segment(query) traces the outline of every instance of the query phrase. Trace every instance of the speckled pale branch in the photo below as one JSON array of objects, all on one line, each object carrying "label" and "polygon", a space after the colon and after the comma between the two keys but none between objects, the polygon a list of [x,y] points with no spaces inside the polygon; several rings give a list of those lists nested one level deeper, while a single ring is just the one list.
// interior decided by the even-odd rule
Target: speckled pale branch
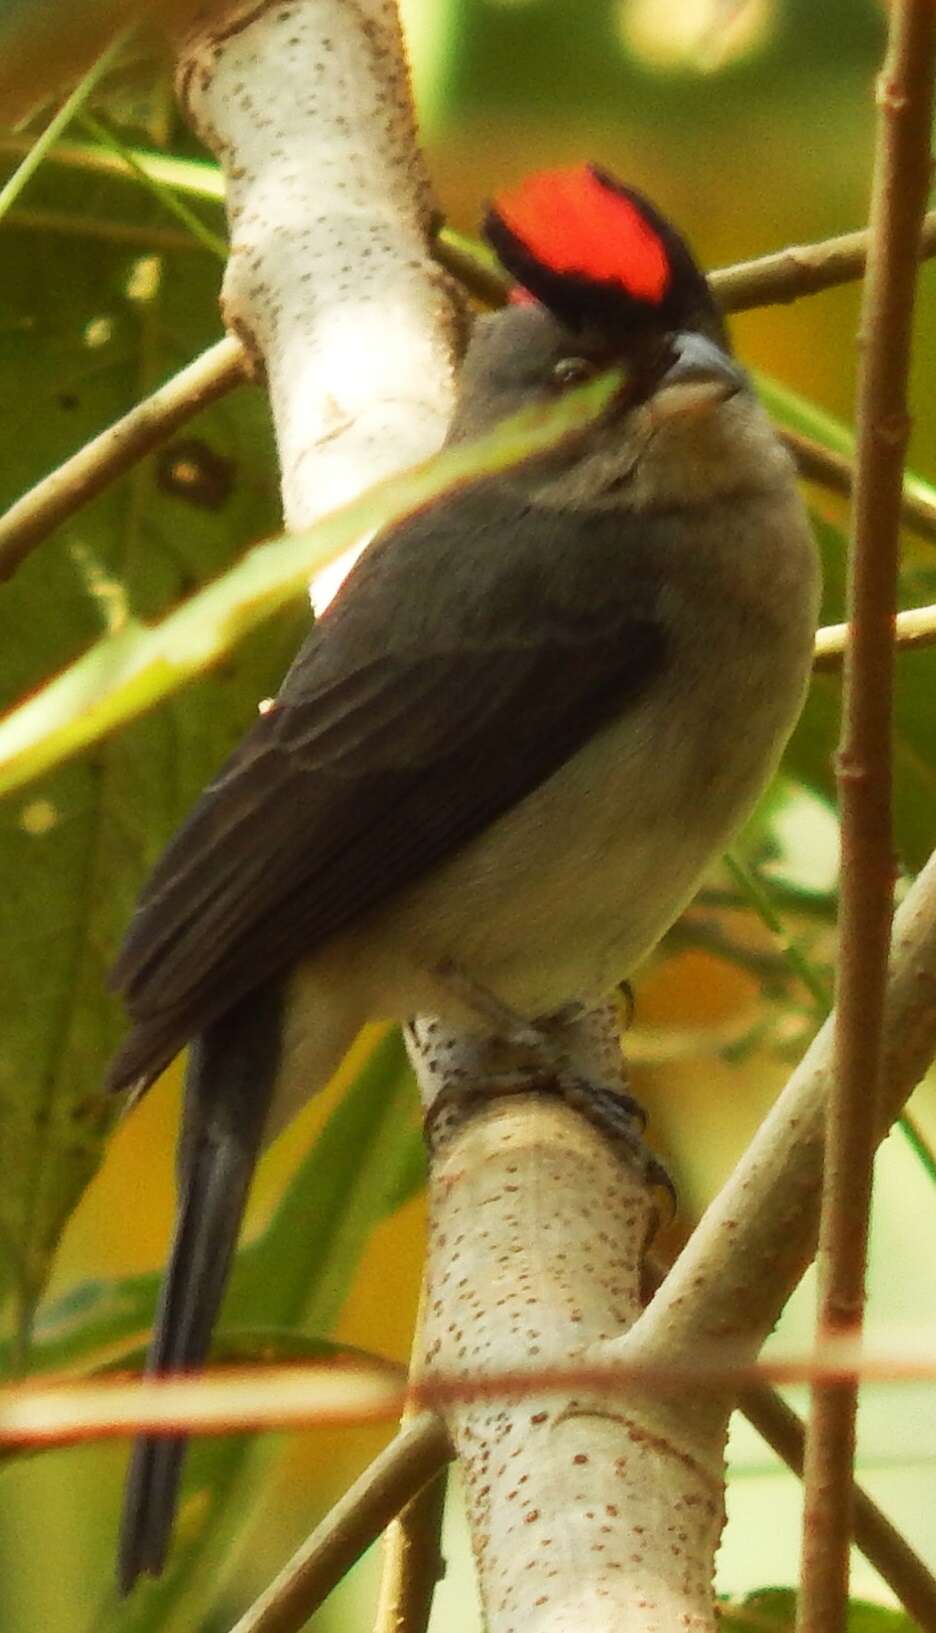
[{"label": "speckled pale branch", "polygon": [[[656,1205],[650,1187],[605,1139],[563,1104],[531,1093],[497,1099],[442,1143],[430,1166],[430,1232],[424,1317],[426,1376],[575,1365],[631,1326],[640,1314],[641,1268]],[[710,1559],[721,1527],[722,1497],[718,1478],[662,1455],[614,1418],[608,1399],[565,1399],[553,1392],[455,1405],[443,1414],[461,1461],[488,1633],[620,1633],[621,1627],[668,1630],[678,1624],[666,1619],[620,1620],[648,1580],[661,1614],[686,1601],[684,1571],[703,1561],[693,1597],[704,1606],[710,1595]],[[427,1108],[440,1089],[484,1081],[478,1047],[435,1022],[418,1021],[409,1030],[408,1045]],[[624,1088],[615,1012],[611,1007],[580,1022],[573,1056],[576,1067],[614,1091]],[[692,1531],[673,1583],[659,1580],[660,1537],[670,1528]]]},{"label": "speckled pale branch", "polygon": [[[429,1373],[479,1375],[551,1365],[687,1365],[724,1341],[753,1358],[813,1252],[818,1220],[824,1102],[832,1069],[831,1020],[822,1028],[756,1138],[645,1312],[640,1314],[640,1271],[651,1205],[647,1190],[594,1132],[561,1105],[530,1096],[498,1100],[455,1134],[431,1168],[427,1324]],[[462,1463],[490,1633],[715,1633],[712,1569],[723,1516],[724,1452],[732,1395],[721,1388],[650,1389],[623,1384],[614,1392],[490,1401],[451,1407],[444,1414]],[[933,857],[896,915],[885,1030],[886,1090],[878,1129],[882,1138],[931,1060],[936,1039],[936,863]],[[434,1024],[418,1023],[410,1047],[426,1099],[475,1071],[471,1047]],[[614,1016],[591,1017],[580,1063],[610,1087],[621,1086]]]},{"label": "speckled pale branch", "polygon": [[432,454],[443,438],[453,402],[452,368],[458,311],[452,288],[428,252],[433,205],[426,171],[416,142],[408,76],[395,0],[256,0],[250,5],[217,6],[181,44],[178,72],[179,95],[192,124],[217,155],[224,172],[232,244],[221,300],[226,323],[266,375],[280,461],[285,522],[289,529],[301,529],[378,479]]}]

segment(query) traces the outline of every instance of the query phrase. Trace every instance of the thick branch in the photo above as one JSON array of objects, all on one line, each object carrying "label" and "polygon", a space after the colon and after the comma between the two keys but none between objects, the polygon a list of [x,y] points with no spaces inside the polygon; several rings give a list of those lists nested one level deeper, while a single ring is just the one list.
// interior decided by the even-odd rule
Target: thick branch
[{"label": "thick branch", "polygon": [[428,252],[434,207],[415,132],[396,0],[271,0],[248,6],[241,0],[194,29],[184,42],[177,74],[182,103],[197,131],[214,150],[224,170],[231,245],[221,298],[227,325],[262,362],[271,400],[281,471],[285,523],[290,531],[304,527],[373,482],[435,452],[443,438],[453,400],[452,366],[457,342],[454,291]]},{"label": "thick branch", "polygon": [[[559,1100],[539,1094],[497,1094],[512,1065],[508,1046],[458,1037],[433,1021],[413,1025],[408,1044],[424,1099],[434,1110],[437,1140],[430,1167],[430,1227],[426,1306],[426,1383],[461,1374],[478,1381],[505,1370],[573,1369],[613,1333],[628,1329],[641,1310],[641,1264],[655,1203],[638,1166]],[[693,1541],[685,1556],[710,1558],[720,1529],[722,1508],[718,1471],[674,1461],[661,1471],[654,1446],[635,1439],[617,1391],[592,1385],[468,1399],[449,1396],[444,1411],[461,1463],[489,1633],[520,1627],[528,1633],[579,1627],[602,1633],[629,1626],[637,1598],[656,1609],[632,1625],[668,1627],[685,1604],[685,1566],[653,1536],[647,1508],[684,1516]],[[615,1014],[612,1009],[585,1018],[566,1034],[574,1069],[617,1094],[623,1089]],[[450,1085],[462,1107],[466,1081],[481,1089],[477,1110],[439,1145],[439,1101]],[[694,1604],[703,1626],[710,1608],[709,1583],[694,1578]]]}]

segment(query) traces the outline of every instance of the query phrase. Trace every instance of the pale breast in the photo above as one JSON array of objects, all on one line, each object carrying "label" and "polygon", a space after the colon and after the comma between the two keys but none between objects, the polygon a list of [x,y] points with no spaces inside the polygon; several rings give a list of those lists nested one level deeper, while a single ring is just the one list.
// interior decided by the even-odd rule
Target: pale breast
[{"label": "pale breast", "polygon": [[[375,1007],[383,1013],[453,1012],[430,972],[450,959],[522,1015],[544,1014],[572,1000],[594,1000],[630,974],[687,904],[705,870],[745,820],[770,776],[798,713],[810,662],[817,593],[813,545],[795,503],[758,518],[757,545],[731,580],[711,568],[720,549],[737,550],[737,540],[699,538],[695,581],[672,606],[671,661],[650,692],[589,742],[554,775],[460,852],[359,926],[353,934],[374,981]],[[714,586],[730,582],[737,592],[720,602]]]}]

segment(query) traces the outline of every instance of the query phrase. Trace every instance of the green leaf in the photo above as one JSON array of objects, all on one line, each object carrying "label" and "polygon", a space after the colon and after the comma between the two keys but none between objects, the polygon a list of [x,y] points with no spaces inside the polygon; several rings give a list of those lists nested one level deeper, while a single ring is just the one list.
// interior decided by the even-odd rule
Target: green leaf
[{"label": "green leaf", "polygon": [[558,444],[571,433],[585,429],[602,415],[621,383],[620,372],[613,371],[548,405],[520,411],[484,437],[449,449],[400,476],[385,480],[305,532],[254,548],[238,565],[150,629],[130,618],[0,724],[0,794],[12,792],[97,741],[217,663],[251,631],[304,593],[310,577],[363,535],[392,522],[461,483],[508,468]]},{"label": "green leaf", "polygon": [[[719,1624],[724,1633],[788,1633],[792,1633],[796,1623],[797,1592],[791,1588],[768,1588],[758,1590],[737,1600],[722,1600],[719,1605]],[[904,1612],[861,1600],[852,1600],[848,1605],[847,1633],[917,1633],[916,1625]]]},{"label": "green leaf", "polygon": [[[56,1370],[90,1370],[99,1365],[115,1345],[125,1344],[131,1336],[148,1331],[151,1324],[162,1273],[149,1272],[116,1280],[96,1280],[84,1282],[39,1311],[35,1320],[28,1364],[29,1375]],[[13,1344],[9,1341],[0,1346],[0,1372],[11,1370],[13,1362]]]},{"label": "green leaf", "polygon": [[[323,1339],[336,1318],[372,1228],[396,1202],[417,1171],[413,1155],[420,1142],[411,1081],[398,1032],[384,1037],[333,1114],[284,1196],[261,1240],[239,1257],[222,1318],[225,1328],[252,1325],[303,1330]],[[94,1633],[189,1633],[219,1598],[219,1574],[232,1539],[249,1513],[249,1499],[257,1487],[256,1461],[263,1458],[267,1437],[241,1436],[193,1442],[186,1470],[185,1493],[202,1493],[202,1501],[188,1503],[189,1523],[181,1529],[166,1574],[156,1582],[141,1584],[127,1602],[109,1604]]]},{"label": "green leaf", "polygon": [[[238,1255],[216,1344],[229,1346],[240,1329],[257,1330],[258,1315],[273,1332],[290,1335],[305,1347],[310,1342],[293,1331],[312,1296],[316,1279],[299,1244],[307,1244],[328,1264],[327,1293],[316,1298],[314,1326],[325,1330],[334,1319],[373,1223],[396,1210],[421,1188],[425,1175],[425,1157],[415,1118],[403,1116],[392,1132],[392,1153],[366,1198],[357,1200],[346,1218],[362,1162],[381,1117],[374,1115],[390,1085],[405,1081],[405,1062],[399,1036],[390,1033],[375,1049],[327,1121],[285,1189],[264,1232]],[[38,1311],[28,1365],[31,1376],[50,1370],[88,1370],[100,1365],[121,1345],[121,1364],[131,1368],[143,1350],[126,1351],[127,1343],[151,1327],[162,1276],[162,1270],[117,1279],[86,1281]],[[0,1344],[0,1372],[12,1365],[12,1345]]]},{"label": "green leaf", "polygon": [[[309,621],[297,607],[268,625],[201,684],[84,757],[47,773],[27,795],[0,804],[0,869],[4,882],[4,1032],[0,1063],[0,1141],[5,1179],[0,1195],[0,1292],[15,1293],[16,1322],[23,1338],[61,1228],[97,1165],[116,1107],[101,1092],[102,1067],[123,1025],[105,978],[146,871],[194,798],[255,715],[258,700],[275,689]],[[207,411],[175,442],[72,519],[2,587],[4,634],[0,649],[0,707],[37,688],[123,619],[158,617],[278,523],[277,480],[266,411],[260,394],[244,390]],[[0,437],[3,447],[0,508],[122,412],[217,332],[217,270],[201,256],[180,256],[163,266],[116,243],[26,233],[6,223],[0,276]],[[155,202],[103,178],[84,186],[84,201],[102,220],[149,222]],[[62,205],[75,196],[61,173],[42,170],[30,182],[30,197]],[[192,486],[173,478],[177,462],[201,478]]]}]

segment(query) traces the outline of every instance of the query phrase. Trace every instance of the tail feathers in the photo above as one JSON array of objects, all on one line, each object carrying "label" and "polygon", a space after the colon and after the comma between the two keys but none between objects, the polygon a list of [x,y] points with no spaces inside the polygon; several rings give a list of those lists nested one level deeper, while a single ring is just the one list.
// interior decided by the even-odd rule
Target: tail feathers
[{"label": "tail feathers", "polygon": [[[209,1029],[193,1046],[187,1085],[179,1205],[171,1257],[158,1308],[147,1372],[158,1375],[192,1370],[204,1363],[230,1271],[277,1069],[279,1034],[279,995],[267,991],[253,997]],[[141,1573],[159,1574],[165,1564],[178,1497],[186,1442],[184,1435],[140,1437],[134,1445],[126,1487],[119,1548],[118,1579],[122,1593],[128,1593]]]},{"label": "tail feathers", "polygon": [[[186,1182],[170,1264],[157,1317],[156,1334],[146,1370],[161,1375],[192,1369],[204,1363],[231,1265],[256,1156],[230,1141],[204,1141],[196,1152]],[[124,1594],[142,1571],[158,1575],[164,1564],[177,1501],[185,1444],[184,1436],[139,1438],[134,1446],[126,1491],[119,1555],[119,1581]]]}]

